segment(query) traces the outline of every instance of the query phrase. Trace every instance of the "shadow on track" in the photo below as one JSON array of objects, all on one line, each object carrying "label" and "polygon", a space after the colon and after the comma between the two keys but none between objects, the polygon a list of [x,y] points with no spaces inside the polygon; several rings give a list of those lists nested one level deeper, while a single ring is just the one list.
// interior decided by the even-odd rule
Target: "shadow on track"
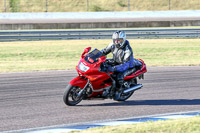
[{"label": "shadow on track", "polygon": [[[122,102],[114,102],[110,103],[96,104],[92,104],[76,105],[80,107],[81,106],[133,106],[148,105],[158,106],[169,105],[200,105],[200,99],[174,99],[170,100],[166,99],[168,100],[129,100]],[[88,103],[90,102],[89,100]]]}]

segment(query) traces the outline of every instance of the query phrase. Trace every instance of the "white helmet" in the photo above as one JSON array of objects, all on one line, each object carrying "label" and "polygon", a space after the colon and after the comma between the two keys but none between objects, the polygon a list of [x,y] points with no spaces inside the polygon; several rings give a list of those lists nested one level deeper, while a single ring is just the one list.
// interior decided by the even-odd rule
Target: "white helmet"
[{"label": "white helmet", "polygon": [[113,42],[118,48],[123,48],[126,40],[126,35],[124,31],[117,31],[115,32],[114,32],[112,36]]}]

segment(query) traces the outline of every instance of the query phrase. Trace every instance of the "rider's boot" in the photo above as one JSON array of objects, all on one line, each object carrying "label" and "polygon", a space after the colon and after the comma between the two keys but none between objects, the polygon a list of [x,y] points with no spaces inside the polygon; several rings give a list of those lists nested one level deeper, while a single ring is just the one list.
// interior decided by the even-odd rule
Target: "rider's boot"
[{"label": "rider's boot", "polygon": [[117,83],[119,83],[119,89],[115,92],[114,99],[115,100],[119,100],[121,95],[122,94],[124,90],[123,86],[124,80],[121,80]]}]

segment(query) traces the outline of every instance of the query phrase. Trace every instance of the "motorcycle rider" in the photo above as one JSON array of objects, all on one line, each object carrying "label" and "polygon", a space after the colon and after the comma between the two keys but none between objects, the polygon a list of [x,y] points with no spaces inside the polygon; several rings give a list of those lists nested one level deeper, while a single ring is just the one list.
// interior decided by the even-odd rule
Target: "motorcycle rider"
[{"label": "motorcycle rider", "polygon": [[126,35],[124,31],[117,31],[113,33],[112,38],[113,41],[105,48],[103,49],[102,50],[103,55],[108,55],[111,51],[113,55],[113,59],[108,59],[107,61],[109,65],[108,67],[108,71],[116,73],[116,81],[118,86],[118,90],[116,90],[115,98],[116,100],[119,99],[120,96],[124,89],[123,87],[124,81],[124,77],[130,74],[134,71],[133,68],[136,67],[141,67],[142,65],[142,63],[134,58],[133,56],[133,52],[128,40],[126,40]]}]

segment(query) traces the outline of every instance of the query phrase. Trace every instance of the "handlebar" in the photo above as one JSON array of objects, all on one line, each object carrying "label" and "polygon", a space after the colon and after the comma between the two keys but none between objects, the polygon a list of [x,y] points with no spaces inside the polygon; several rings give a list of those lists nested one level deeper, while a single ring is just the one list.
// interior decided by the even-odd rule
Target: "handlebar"
[{"label": "handlebar", "polygon": [[100,67],[100,71],[104,72],[108,72],[108,70],[107,70],[110,65],[109,64],[108,60],[106,60],[106,61],[101,63]]}]

